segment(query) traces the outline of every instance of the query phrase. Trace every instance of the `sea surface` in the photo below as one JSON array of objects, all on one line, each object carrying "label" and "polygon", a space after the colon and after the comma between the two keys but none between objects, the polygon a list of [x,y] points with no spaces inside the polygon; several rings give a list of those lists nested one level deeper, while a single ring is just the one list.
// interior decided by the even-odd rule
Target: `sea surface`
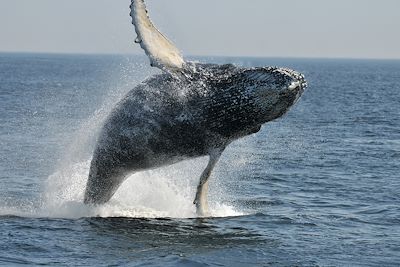
[{"label": "sea surface", "polygon": [[285,117],[265,125],[260,132],[231,144],[224,154],[212,176],[209,195],[212,217],[197,218],[192,203],[197,182],[208,159],[202,158],[183,162],[166,168],[135,174],[124,183],[110,203],[96,208],[83,205],[82,200],[93,147],[102,122],[115,104],[130,90],[147,77],[159,72],[150,67],[145,57],[124,56],[22,54],[0,54],[0,265],[9,266],[27,265],[54,266],[400,266],[400,61],[249,58],[192,58],[201,62],[232,63],[243,66],[283,66],[295,69],[305,74],[309,85],[301,100]]}]

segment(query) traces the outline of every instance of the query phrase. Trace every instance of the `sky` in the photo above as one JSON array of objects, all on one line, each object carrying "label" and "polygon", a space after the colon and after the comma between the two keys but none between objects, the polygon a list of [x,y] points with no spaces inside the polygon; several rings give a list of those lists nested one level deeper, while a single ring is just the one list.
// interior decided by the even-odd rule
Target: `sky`
[{"label": "sky", "polygon": [[[287,57],[357,58],[381,58],[400,59],[400,0],[147,0],[150,16],[159,29],[169,37],[185,55],[222,56]],[[95,53],[120,54],[143,54],[138,45],[134,44],[135,35],[129,14],[129,0],[0,0],[0,52]]]}]

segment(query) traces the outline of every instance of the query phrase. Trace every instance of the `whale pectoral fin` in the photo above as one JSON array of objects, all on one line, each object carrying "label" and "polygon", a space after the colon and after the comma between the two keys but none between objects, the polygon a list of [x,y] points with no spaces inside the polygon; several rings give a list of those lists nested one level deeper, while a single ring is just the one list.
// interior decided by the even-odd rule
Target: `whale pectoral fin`
[{"label": "whale pectoral fin", "polygon": [[156,67],[168,72],[176,72],[183,68],[185,62],[180,52],[171,41],[166,38],[153,24],[149,17],[144,0],[132,0],[130,8],[131,8],[131,12],[132,22],[135,27],[135,30],[137,34],[137,39],[134,41],[139,44],[149,58],[152,66]]},{"label": "whale pectoral fin", "polygon": [[209,156],[209,160],[208,164],[206,168],[201,175],[199,184],[197,188],[196,196],[194,202],[196,206],[196,212],[198,216],[207,216],[208,212],[208,203],[207,199],[208,185],[208,180],[209,178],[223,151],[223,149],[218,149],[220,150],[213,151]]}]

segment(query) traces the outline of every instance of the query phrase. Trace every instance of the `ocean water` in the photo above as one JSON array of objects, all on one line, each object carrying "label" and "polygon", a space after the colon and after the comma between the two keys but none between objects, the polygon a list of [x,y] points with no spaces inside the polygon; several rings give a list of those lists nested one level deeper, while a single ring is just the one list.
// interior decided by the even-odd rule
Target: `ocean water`
[{"label": "ocean water", "polygon": [[192,203],[198,177],[208,161],[203,158],[187,161],[165,168],[133,175],[121,187],[110,203],[96,208],[85,207],[82,201],[92,151],[99,128],[113,105],[139,82],[158,71],[149,67],[145,57],[29,54],[0,54],[0,265],[83,266],[400,266],[400,61],[356,60],[225,58],[195,58],[201,62],[234,63],[244,66],[286,66],[304,73],[310,85],[299,103],[283,118],[265,125],[261,132],[233,143],[226,151],[211,178],[209,194],[212,218],[197,218]]}]

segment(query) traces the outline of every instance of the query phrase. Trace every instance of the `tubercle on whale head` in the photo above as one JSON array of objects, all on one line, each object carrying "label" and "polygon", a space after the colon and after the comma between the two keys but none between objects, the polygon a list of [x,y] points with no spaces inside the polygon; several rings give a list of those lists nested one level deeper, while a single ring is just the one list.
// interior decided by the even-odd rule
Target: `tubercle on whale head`
[{"label": "tubercle on whale head", "polygon": [[307,83],[304,76],[298,72],[287,68],[268,67],[266,68],[256,68],[248,70],[246,74],[248,79],[251,80],[249,88],[254,97],[254,101],[260,111],[259,118],[262,124],[263,123],[279,118],[289,111],[292,106],[299,100],[304,91],[307,87]]}]

